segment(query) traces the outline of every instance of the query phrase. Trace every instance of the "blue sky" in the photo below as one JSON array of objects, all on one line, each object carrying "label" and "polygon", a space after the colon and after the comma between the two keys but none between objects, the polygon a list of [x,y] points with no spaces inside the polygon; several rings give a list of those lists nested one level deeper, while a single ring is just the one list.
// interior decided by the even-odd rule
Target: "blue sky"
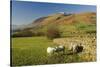
[{"label": "blue sky", "polygon": [[80,5],[68,4],[64,4],[50,3],[35,2],[31,2],[19,1],[12,1],[12,24],[17,25],[27,24],[31,23],[36,19],[40,17],[45,16],[52,14],[58,13],[59,12],[74,13],[89,12],[96,12],[96,6],[86,5]]}]

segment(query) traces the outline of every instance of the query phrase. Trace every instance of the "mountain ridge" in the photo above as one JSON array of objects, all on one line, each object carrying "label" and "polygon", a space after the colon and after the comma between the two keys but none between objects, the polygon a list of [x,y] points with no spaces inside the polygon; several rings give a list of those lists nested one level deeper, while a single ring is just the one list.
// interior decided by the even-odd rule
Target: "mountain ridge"
[{"label": "mountain ridge", "polygon": [[[77,22],[82,22],[91,23],[95,23],[93,20],[96,18],[96,13],[92,12],[86,12],[86,13],[72,14],[59,13],[51,15],[45,17],[41,17],[41,21],[39,21],[40,24],[38,25],[47,25],[51,23],[62,24],[71,24]],[[33,20],[33,24],[37,22],[35,21],[37,20],[38,22],[38,19],[35,20],[34,22]],[[93,18],[94,16],[94,19]]]},{"label": "mountain ridge", "polygon": [[[35,20],[31,23],[27,25],[23,25],[17,26],[16,30],[17,29],[22,29],[31,28],[39,27],[43,26],[41,27],[47,26],[51,24],[64,25],[72,25],[76,23],[80,23],[81,21],[81,23],[90,24],[96,24],[96,13],[94,12],[86,12],[74,14],[69,14],[71,13],[68,14],[64,12],[58,12],[60,13],[51,14],[47,16],[41,17]],[[13,28],[15,27],[13,26],[12,26]],[[19,27],[20,28],[18,28],[18,27]],[[15,30],[15,29],[14,28],[14,30]]]}]

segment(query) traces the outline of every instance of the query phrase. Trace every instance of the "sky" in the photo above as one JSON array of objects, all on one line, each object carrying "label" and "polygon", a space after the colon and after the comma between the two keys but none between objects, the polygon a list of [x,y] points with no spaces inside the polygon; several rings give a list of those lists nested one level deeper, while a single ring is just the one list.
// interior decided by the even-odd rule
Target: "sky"
[{"label": "sky", "polygon": [[32,2],[18,1],[12,1],[11,6],[11,12],[12,24],[15,25],[23,25],[32,23],[35,19],[42,17],[47,16],[51,14],[59,13],[59,12],[74,13],[89,12],[96,12],[96,6],[90,5],[79,5],[69,4],[65,4],[51,3],[36,2]]}]

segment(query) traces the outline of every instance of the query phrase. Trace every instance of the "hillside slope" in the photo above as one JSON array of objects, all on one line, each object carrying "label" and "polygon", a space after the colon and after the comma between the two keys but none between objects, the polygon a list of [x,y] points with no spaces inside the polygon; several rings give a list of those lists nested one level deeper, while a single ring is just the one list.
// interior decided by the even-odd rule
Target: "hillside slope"
[{"label": "hillside slope", "polygon": [[95,35],[96,31],[96,13],[90,12],[84,12],[86,13],[71,14],[62,13],[58,13],[43,17],[41,17],[32,22],[32,23],[27,25],[26,28],[25,27],[22,31],[26,32],[24,31],[30,31],[35,34],[38,35],[36,33],[42,34],[46,34],[48,27],[58,27],[59,31],[61,32],[61,36],[65,36],[63,37],[68,36],[72,35],[70,36],[74,35],[72,36],[76,35],[75,36],[77,35],[81,35],[85,33],[90,33],[88,34],[94,33]]},{"label": "hillside slope", "polygon": [[46,25],[56,23],[54,24],[59,24],[63,25],[68,24],[72,24],[77,22],[81,22],[89,24],[95,24],[96,22],[96,13],[90,12],[88,12],[86,13],[72,14],[67,14],[59,13],[55,14],[45,17],[38,19],[37,19],[32,23],[34,24],[35,23],[39,23],[39,25]]}]

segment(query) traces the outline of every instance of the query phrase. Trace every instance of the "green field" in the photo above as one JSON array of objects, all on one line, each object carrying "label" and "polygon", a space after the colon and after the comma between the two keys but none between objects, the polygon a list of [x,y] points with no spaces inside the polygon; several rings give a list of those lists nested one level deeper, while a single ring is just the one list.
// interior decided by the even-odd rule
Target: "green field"
[{"label": "green field", "polygon": [[45,58],[44,58],[46,55],[46,48],[51,45],[52,45],[52,42],[51,41],[46,39],[47,38],[39,37],[25,37],[23,38],[13,38],[12,41],[12,60],[13,58],[12,62],[13,60],[13,65],[24,65],[39,64],[43,64],[45,60]]},{"label": "green field", "polygon": [[[46,6],[39,3],[39,4],[37,3],[34,5],[32,6],[32,4],[28,6],[28,4],[26,3],[24,4],[27,9],[32,11],[28,11],[24,9],[22,4],[21,2],[19,5],[18,3],[18,8],[17,7],[14,8],[19,10],[17,12],[17,14],[15,10],[14,18],[12,18],[11,31],[10,29],[11,35],[11,59],[11,66],[24,66],[37,65],[56,64],[68,63],[87,62],[92,62],[96,61],[96,48],[97,50],[96,42],[97,38],[96,33],[97,32],[96,29],[96,6],[91,6],[93,9],[92,8],[87,10],[88,6],[86,9],[84,6],[82,10],[78,9],[82,7],[77,8],[76,7],[74,8],[75,5],[72,6],[68,5],[68,11],[67,8],[60,5],[61,6],[55,7],[56,8],[55,10],[53,6],[55,6],[58,4],[54,5],[53,5],[49,8],[52,10],[47,10],[49,9],[45,8],[51,6],[49,5]],[[48,47],[52,47],[56,49],[54,51],[53,53],[52,50],[47,50]],[[40,6],[44,8],[31,8],[36,6]],[[51,51],[52,53],[51,54],[47,54],[50,53],[47,51]],[[11,5],[13,5],[13,2],[11,2]],[[63,48],[62,48],[58,46],[63,46]],[[42,15],[42,12],[46,12],[44,13]],[[17,5],[14,1],[14,3],[17,6]],[[19,8],[23,8],[21,9],[19,9]],[[78,7],[78,5],[76,6]],[[82,6],[81,4],[80,6]],[[94,8],[95,7],[95,10]],[[72,9],[73,8],[75,9]],[[23,11],[24,10],[24,13]],[[74,11],[75,10],[77,11]]]},{"label": "green field", "polygon": [[[46,53],[47,47],[53,46],[54,47],[58,44],[54,44],[53,40],[51,40],[45,36],[41,36],[25,37],[16,37],[14,38],[12,37],[12,64],[14,66],[31,65],[36,65],[51,64],[66,63],[78,62],[82,62],[95,61],[96,59],[96,39],[93,44],[92,41],[94,36],[95,38],[96,34],[96,26],[95,24],[87,25],[83,23],[79,23],[75,25],[67,25],[67,26],[65,25],[57,27],[60,28],[59,31],[62,32],[60,38],[56,38],[59,39],[61,39],[61,41],[65,40],[62,38],[66,38],[68,41],[65,42],[68,43],[70,39],[71,41],[80,40],[85,42],[85,46],[87,46],[84,48],[88,48],[83,53],[85,54],[80,53],[80,55],[76,54],[69,55],[67,54],[71,52],[67,50],[67,47],[65,53],[66,54],[58,53],[60,54],[56,53],[51,56],[48,56],[47,51]],[[37,31],[42,31],[46,32],[46,31],[47,26],[46,28],[43,28]],[[70,45],[71,44],[66,44],[65,46],[66,48],[66,45]],[[86,52],[88,51],[89,53]]]},{"label": "green field", "polygon": [[[66,41],[66,43],[65,47],[66,47],[65,52],[65,54],[59,53],[59,54],[57,53],[52,54],[54,55],[48,56],[47,51],[47,47],[53,46],[54,47],[59,44],[54,44],[53,39],[49,39],[46,35],[44,36],[45,35],[40,36],[24,37],[16,37],[14,38],[12,37],[12,65],[14,66],[31,65],[38,65],[51,64],[66,63],[81,62],[96,61],[96,41],[95,39],[93,43],[92,40],[93,42],[93,37],[96,37],[96,24],[90,24],[80,23],[76,23],[73,25],[62,25],[56,26],[58,25],[54,26],[55,25],[51,26],[51,30],[53,27],[57,27],[59,30],[61,37],[57,38],[53,38],[55,39],[59,39],[57,40],[61,39],[61,40],[57,42],[62,43],[60,42],[65,40],[62,38],[66,38],[65,43]],[[76,40],[80,40],[80,42],[82,41],[86,44],[83,44],[87,47],[85,47],[85,51],[82,52],[84,53],[77,54],[73,54],[69,55],[70,51],[69,52],[66,46],[69,45],[70,45],[69,41],[74,41]],[[46,27],[36,29],[36,31],[41,32],[42,32],[46,33],[49,26],[44,26]],[[25,33],[24,31],[23,35]],[[34,32],[34,29],[33,30]]]},{"label": "green field", "polygon": [[59,53],[61,54],[55,54],[51,56],[48,56],[46,50],[48,46],[55,46],[52,41],[53,40],[49,40],[45,37],[25,37],[21,38],[22,37],[18,38],[12,38],[12,64],[13,66],[28,65],[36,65],[47,64],[51,64],[64,63],[79,62],[83,61],[82,62],[86,61],[87,60],[83,60],[76,54],[72,55],[68,55],[66,54],[67,52],[67,48],[65,54]]}]

